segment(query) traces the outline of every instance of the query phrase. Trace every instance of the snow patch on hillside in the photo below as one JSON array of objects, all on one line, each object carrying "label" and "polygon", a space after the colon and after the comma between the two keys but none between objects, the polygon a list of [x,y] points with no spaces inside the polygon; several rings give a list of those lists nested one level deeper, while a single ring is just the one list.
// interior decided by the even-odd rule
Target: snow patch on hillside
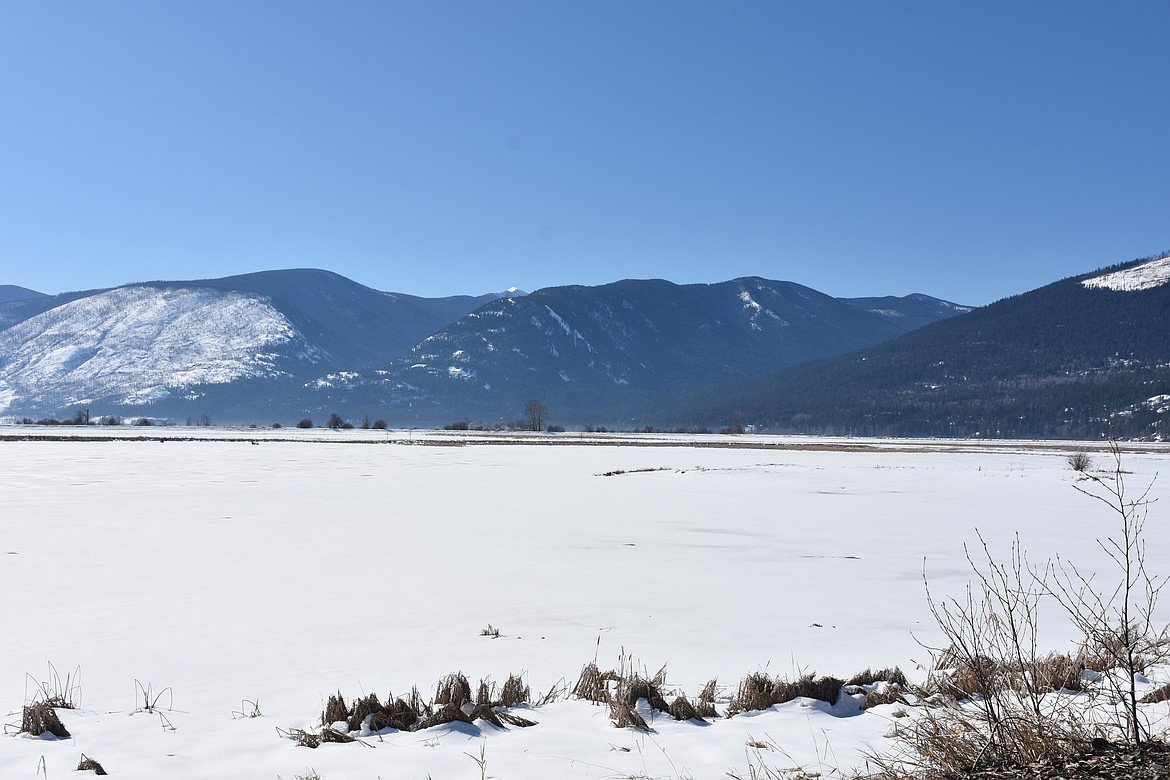
[{"label": "snow patch on hillside", "polygon": [[168,387],[225,383],[244,378],[279,375],[278,360],[290,346],[300,359],[313,363],[322,357],[319,350],[308,343],[295,327],[263,297],[205,289],[159,289],[151,287],[131,287],[112,290],[65,304],[24,321],[0,333],[0,381],[7,392],[0,394],[0,411],[22,398],[38,397],[46,407],[72,403],[81,398],[117,398],[128,403],[140,403],[166,396]]},{"label": "snow patch on hillside", "polygon": [[1129,268],[1082,281],[1082,285],[1087,288],[1101,288],[1126,292],[1140,291],[1154,288],[1170,282],[1170,255]]}]

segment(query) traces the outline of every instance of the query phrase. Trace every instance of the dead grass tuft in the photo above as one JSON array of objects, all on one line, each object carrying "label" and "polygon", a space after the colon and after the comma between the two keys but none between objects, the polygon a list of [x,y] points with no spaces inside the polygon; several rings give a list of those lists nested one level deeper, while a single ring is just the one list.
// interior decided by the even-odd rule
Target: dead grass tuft
[{"label": "dead grass tuft", "polygon": [[434,701],[435,705],[447,705],[452,704],[457,707],[471,700],[471,687],[466,677],[460,671],[448,675],[440,680],[437,686]]},{"label": "dead grass tuft", "polygon": [[910,685],[899,667],[879,669],[875,671],[868,668],[854,675],[844,683],[849,686],[858,686],[869,685],[880,682],[887,682],[905,688]]},{"label": "dead grass tuft", "polygon": [[43,701],[22,707],[22,715],[20,732],[26,733],[36,736],[51,735],[57,738],[69,738],[71,734],[60,720],[52,706]]},{"label": "dead grass tuft", "polygon": [[957,699],[991,696],[1003,691],[1044,693],[1066,691],[1079,692],[1085,690],[1081,674],[1089,667],[1084,651],[1074,655],[1053,652],[1024,662],[997,661],[984,656],[963,658],[952,649],[941,652],[935,665],[939,672],[931,675],[922,688],[926,695],[939,694]]},{"label": "dead grass tuft", "polygon": [[653,678],[647,679],[635,673],[621,678],[617,681],[616,689],[612,697],[613,702],[619,703],[633,707],[640,700],[644,698],[653,709],[663,712],[669,712],[669,707],[662,694],[661,687],[664,682],[664,675],[662,671]]},{"label": "dead grass tuft", "polygon": [[795,681],[786,681],[781,678],[773,679],[763,672],[757,672],[749,675],[742,680],[728,707],[728,717],[743,712],[764,710],[776,705],[785,703],[800,697],[810,698],[824,701],[830,705],[835,704],[845,683],[836,677],[827,676],[816,678],[814,674],[807,674]]},{"label": "dead grass tuft", "polygon": [[342,694],[338,691],[336,695],[331,695],[328,699],[321,718],[322,725],[327,727],[336,722],[348,720],[349,712]]},{"label": "dead grass tuft", "polygon": [[1025,670],[1033,679],[1033,684],[1039,692],[1058,692],[1063,690],[1079,692],[1085,690],[1082,675],[1086,668],[1083,653],[1073,657],[1066,653],[1054,653],[1039,658],[1033,663],[1028,664]]},{"label": "dead grass tuft", "polygon": [[383,711],[383,706],[375,693],[371,693],[367,697],[355,700],[346,720],[348,726],[351,731],[360,731],[367,717],[373,716]]},{"label": "dead grass tuft", "polygon": [[75,771],[92,771],[97,775],[105,775],[109,774],[104,769],[100,763],[93,759],[88,757],[83,753],[80,761]]},{"label": "dead grass tuft", "polygon": [[398,698],[393,700],[378,711],[374,713],[370,723],[370,730],[375,732],[388,728],[393,728],[399,731],[409,731],[422,716],[420,712],[402,699]]},{"label": "dead grass tuft", "polygon": [[523,681],[521,677],[510,674],[508,678],[502,687],[499,699],[499,704],[504,707],[510,708],[529,703],[530,699],[530,689]]},{"label": "dead grass tuft", "polygon": [[687,699],[685,695],[679,694],[669,707],[668,712],[675,720],[683,721],[692,719],[701,720],[706,720],[698,714],[695,708]]},{"label": "dead grass tuft", "polygon": [[1150,704],[1170,701],[1170,684],[1166,684],[1151,692],[1138,701],[1142,704]]},{"label": "dead grass tuft", "polygon": [[332,728],[327,727],[322,729],[319,738],[320,744],[328,743],[347,744],[355,742],[356,738],[347,734]]},{"label": "dead grass tuft", "polygon": [[600,704],[609,702],[609,691],[608,682],[616,678],[615,673],[611,672],[602,673],[595,662],[591,662],[583,668],[578,680],[571,693],[573,697]]},{"label": "dead grass tuft", "polygon": [[632,728],[649,731],[649,727],[645,720],[631,705],[621,702],[613,702],[610,707],[610,716],[612,721],[617,728]]}]

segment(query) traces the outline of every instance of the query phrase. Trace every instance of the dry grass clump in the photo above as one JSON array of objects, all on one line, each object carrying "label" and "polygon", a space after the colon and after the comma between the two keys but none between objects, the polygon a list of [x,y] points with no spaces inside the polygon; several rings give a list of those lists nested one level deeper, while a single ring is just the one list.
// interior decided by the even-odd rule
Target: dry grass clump
[{"label": "dry grass clump", "polygon": [[346,720],[348,728],[352,731],[361,730],[367,719],[385,710],[376,693],[371,693],[367,697],[355,700]]},{"label": "dry grass clump", "polygon": [[417,690],[414,690],[412,700],[415,704],[409,703],[400,698],[396,699],[390,696],[391,701],[372,714],[369,727],[371,731],[377,732],[389,728],[401,731],[409,731],[420,718],[421,705],[418,701]]},{"label": "dry grass clump", "polygon": [[717,678],[712,678],[700,691],[693,705],[697,717],[704,720],[718,718],[719,716],[715,706],[717,690]]},{"label": "dry grass clump", "polygon": [[[618,670],[602,671],[595,661],[585,665],[572,688],[563,679],[533,706],[531,692],[521,675],[510,674],[501,687],[484,678],[474,687],[465,675],[457,671],[438,680],[432,700],[425,702],[415,686],[407,698],[388,696],[384,705],[376,694],[370,694],[347,705],[340,691],[328,698],[321,716],[319,731],[280,730],[281,734],[311,748],[326,742],[351,742],[362,736],[390,729],[415,732],[447,724],[484,721],[499,728],[532,726],[537,724],[510,711],[516,707],[537,706],[568,696],[606,706],[615,727],[647,730],[657,711],[680,721],[705,721],[722,717],[716,705],[721,699],[716,678],[710,679],[692,699],[677,690],[667,690],[665,665],[652,676],[637,670],[624,654]],[[757,671],[744,678],[727,706],[727,718],[739,712],[762,710],[803,697],[836,704],[844,688],[852,695],[867,694],[862,709],[903,699],[900,694],[909,684],[897,668],[860,672],[847,683],[836,677],[807,674],[792,682]]]},{"label": "dry grass clump", "polygon": [[645,718],[636,710],[639,700],[645,700],[651,709],[666,713],[671,712],[662,691],[665,684],[665,666],[652,677],[646,677],[632,670],[626,671],[626,661],[623,656],[621,670],[601,672],[594,661],[583,667],[577,683],[572,690],[573,697],[609,706],[611,719],[618,728],[632,727],[642,729],[648,728]]},{"label": "dry grass clump", "polygon": [[1083,653],[1073,656],[1066,653],[1054,653],[1037,658],[1034,662],[1025,665],[1025,671],[1033,680],[1034,687],[1043,692],[1058,692],[1063,690],[1079,692],[1084,690],[1083,672],[1088,668]]},{"label": "dry grass clump", "polygon": [[314,749],[325,743],[333,743],[346,744],[355,742],[356,738],[330,727],[324,727],[318,732],[313,732],[300,729],[293,729],[286,731],[279,729],[277,730],[280,735],[294,740],[300,746]]},{"label": "dry grass clump", "polygon": [[336,695],[331,695],[328,699],[321,718],[322,725],[329,726],[333,723],[343,721],[347,721],[349,712],[342,695],[339,690]]},{"label": "dry grass clump", "polygon": [[[341,692],[329,697],[321,716],[321,729],[317,732],[295,729],[278,732],[303,746],[313,748],[328,742],[356,742],[355,733],[374,733],[390,728],[400,731],[417,731],[454,722],[471,723],[482,720],[501,728],[508,726],[529,727],[535,722],[508,712],[510,708],[527,704],[531,693],[520,676],[511,675],[497,695],[496,685],[482,680],[473,699],[471,685],[463,674],[456,672],[443,677],[437,684],[435,695],[431,702],[424,702],[415,686],[407,699],[389,695],[385,704],[373,693],[355,700],[348,707]],[[333,726],[344,722],[345,728]]]},{"label": "dry grass clump", "polygon": [[661,689],[665,682],[665,667],[652,678],[647,679],[635,673],[619,677],[609,702],[611,718],[618,728],[632,727],[642,729],[648,729],[646,721],[636,709],[639,702],[644,699],[652,710],[668,713],[670,709],[663,696]]},{"label": "dry grass clump", "polygon": [[1084,652],[1073,655],[1066,653],[1052,653],[1023,661],[996,660],[982,655],[967,657],[951,648],[941,652],[935,663],[936,672],[929,677],[923,688],[925,695],[937,694],[958,699],[991,696],[1003,691],[1026,692],[1039,694],[1064,691],[1084,691],[1082,673],[1092,667]]},{"label": "dry grass clump", "polygon": [[610,706],[610,717],[614,724],[618,728],[633,728],[641,730],[649,730],[649,726],[645,720],[637,710],[631,705],[621,702],[613,702]]},{"label": "dry grass clump", "polygon": [[471,687],[466,677],[461,673],[456,672],[448,675],[440,680],[437,686],[434,701],[435,705],[448,705],[453,704],[460,705],[471,700]]},{"label": "dry grass clump", "polygon": [[510,708],[529,703],[531,696],[529,686],[524,683],[521,677],[510,674],[503,686],[499,698],[499,704],[504,707]]},{"label": "dry grass clump", "polygon": [[38,702],[22,708],[21,725],[19,731],[36,736],[49,734],[57,738],[69,738],[71,734],[60,720],[52,706],[45,702]]},{"label": "dry grass clump", "polygon": [[570,693],[573,697],[601,704],[609,703],[610,698],[609,683],[618,681],[621,677],[615,671],[601,672],[595,662],[591,662],[583,668],[578,680]]},{"label": "dry grass clump", "polygon": [[1170,684],[1165,684],[1146,695],[1138,701],[1142,704],[1150,704],[1170,701]]},{"label": "dry grass clump", "polygon": [[1150,667],[1164,662],[1170,652],[1170,639],[1164,634],[1152,634],[1135,625],[1129,629],[1130,648],[1126,646],[1126,632],[1119,628],[1116,633],[1100,632],[1083,643],[1079,650],[1079,654],[1085,668],[1104,673],[1112,669],[1132,665],[1135,671],[1145,673]]},{"label": "dry grass clump", "polygon": [[81,759],[75,771],[93,771],[97,775],[107,775],[107,773],[99,762],[82,754]]},{"label": "dry grass clump", "polygon": [[668,709],[669,714],[676,720],[682,721],[694,719],[703,721],[705,719],[699,715],[695,708],[689,701],[685,695],[679,694],[671,704]]},{"label": "dry grass clump", "polygon": [[869,668],[855,674],[844,683],[848,686],[863,686],[881,682],[885,682],[905,689],[909,684],[903,672],[897,667],[893,668],[885,668],[875,671]]},{"label": "dry grass clump", "polygon": [[730,701],[727,712],[729,717],[740,712],[765,710],[775,705],[785,703],[800,697],[810,698],[823,701],[831,705],[835,704],[845,683],[838,678],[829,676],[816,678],[814,674],[807,674],[791,682],[778,677],[774,679],[762,672],[756,672],[747,676],[741,681],[736,693]]},{"label": "dry grass clump", "polygon": [[911,686],[902,672],[898,667],[873,670],[868,668],[848,679],[844,684],[846,692],[850,694],[863,694],[864,698],[859,705],[861,710],[865,711],[879,705],[898,703],[907,704],[902,692]]},{"label": "dry grass clump", "polygon": [[652,678],[646,678],[634,673],[619,677],[611,701],[633,706],[641,699],[645,699],[652,709],[667,713],[669,709],[661,690],[665,684],[665,667]]}]

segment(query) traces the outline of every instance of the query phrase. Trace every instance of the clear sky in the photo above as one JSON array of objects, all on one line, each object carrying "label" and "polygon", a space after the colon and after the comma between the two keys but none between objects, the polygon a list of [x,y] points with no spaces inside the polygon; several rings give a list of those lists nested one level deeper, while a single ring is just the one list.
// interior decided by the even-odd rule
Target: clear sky
[{"label": "clear sky", "polygon": [[1170,1],[720,0],[352,1],[0,0],[0,281],[51,293],[153,279],[207,278],[274,268],[320,267],[379,289],[431,296],[645,278],[707,283],[747,275],[795,281],[837,296],[925,293],[977,305],[1101,266],[1170,248]]}]

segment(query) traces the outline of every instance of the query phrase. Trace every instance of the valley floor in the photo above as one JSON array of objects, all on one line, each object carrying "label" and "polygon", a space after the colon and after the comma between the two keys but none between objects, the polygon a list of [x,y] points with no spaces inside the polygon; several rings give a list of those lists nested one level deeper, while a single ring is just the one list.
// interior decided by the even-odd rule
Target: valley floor
[{"label": "valley floor", "polygon": [[[433,694],[436,681],[451,671],[499,682],[521,673],[535,695],[572,685],[586,663],[666,673],[666,687],[691,697],[717,677],[722,708],[744,674],[760,671],[793,678],[809,672],[847,677],[868,667],[897,667],[921,681],[940,638],[924,597],[924,570],[934,594],[961,595],[970,575],[963,548],[982,538],[1005,556],[1017,535],[1036,563],[1060,556],[1107,576],[1109,563],[1094,541],[1112,530],[1109,512],[1076,491],[1068,453],[1086,449],[1107,466],[1102,443],[905,441],[649,435],[489,435],[463,432],[10,427],[0,431],[0,626],[0,710],[13,725],[40,684],[80,673],[76,709],[58,711],[72,737],[53,741],[12,732],[0,738],[0,777],[65,776],[85,753],[115,777],[293,778],[314,771],[324,778],[479,778],[531,778],[747,778],[751,767],[833,776],[864,764],[866,751],[889,747],[893,704],[861,712],[848,700],[833,706],[807,699],[702,725],[657,717],[648,732],[613,727],[604,708],[567,698],[519,712],[538,726],[500,729],[483,722],[368,735],[360,743],[299,747],[280,732],[315,727],[329,696]],[[1152,488],[1147,557],[1155,569],[1170,557],[1165,518],[1170,480]],[[1154,479],[1170,448],[1136,444],[1123,452],[1127,479],[1141,488]],[[1055,611],[1041,623],[1052,650],[1070,650],[1078,637]],[[144,712],[141,689],[149,689],[156,708]]]}]

